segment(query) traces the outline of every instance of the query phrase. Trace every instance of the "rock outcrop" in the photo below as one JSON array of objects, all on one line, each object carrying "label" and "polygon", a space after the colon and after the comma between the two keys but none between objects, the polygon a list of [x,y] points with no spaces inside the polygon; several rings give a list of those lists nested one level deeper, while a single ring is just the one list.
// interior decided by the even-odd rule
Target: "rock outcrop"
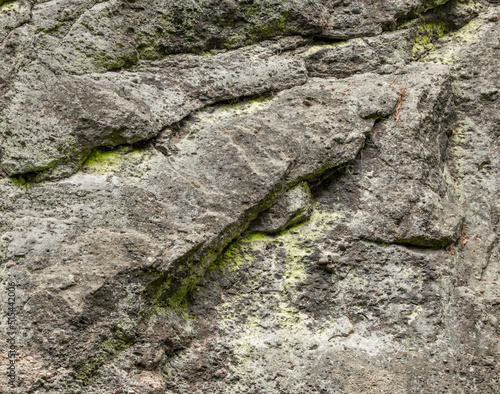
[{"label": "rock outcrop", "polygon": [[[466,0],[353,2],[164,0],[108,1],[15,1],[0,2],[0,255],[2,290],[6,301],[8,284],[15,282],[15,385],[0,379],[0,391],[16,393],[346,393],[425,392],[494,393],[500,390],[498,360],[500,196],[500,7],[496,2]],[[0,349],[7,369],[11,331],[4,301]]]}]

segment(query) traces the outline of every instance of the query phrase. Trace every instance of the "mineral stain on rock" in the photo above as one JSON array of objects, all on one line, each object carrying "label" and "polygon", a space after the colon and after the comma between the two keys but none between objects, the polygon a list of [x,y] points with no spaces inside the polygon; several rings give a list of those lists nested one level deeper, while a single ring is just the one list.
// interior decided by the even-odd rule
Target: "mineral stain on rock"
[{"label": "mineral stain on rock", "polygon": [[[11,280],[16,281],[16,384],[0,378],[0,393],[494,393],[500,391],[498,360],[500,198],[499,4],[490,0],[341,2],[293,0],[218,1],[214,0],[0,1],[0,279],[4,295]],[[8,322],[6,313],[0,322],[0,354],[7,355]]]}]

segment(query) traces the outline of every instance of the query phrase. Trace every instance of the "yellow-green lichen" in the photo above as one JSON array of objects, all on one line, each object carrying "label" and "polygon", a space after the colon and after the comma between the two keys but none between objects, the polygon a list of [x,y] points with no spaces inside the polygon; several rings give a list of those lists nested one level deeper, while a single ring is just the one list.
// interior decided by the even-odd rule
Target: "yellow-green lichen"
[{"label": "yellow-green lichen", "polygon": [[278,96],[268,98],[266,97],[260,97],[249,101],[237,102],[220,106],[217,112],[213,114],[207,114],[203,117],[202,121],[212,124],[215,124],[231,117],[236,116],[246,116],[264,110],[268,108],[272,102],[277,100]]},{"label": "yellow-green lichen", "polygon": [[95,149],[88,157],[82,166],[82,171],[98,175],[104,175],[121,171],[126,174],[132,177],[139,177],[149,169],[151,158],[157,154],[153,149],[146,149],[136,150],[130,147],[121,147],[113,150],[102,148]]},{"label": "yellow-green lichen", "polygon": [[210,270],[219,269],[224,269],[235,270],[243,264],[247,263],[251,263],[251,257],[249,253],[249,249],[246,239],[240,239],[230,244],[226,249],[222,255],[213,262],[209,268]]},{"label": "yellow-green lichen", "polygon": [[417,27],[417,32],[414,45],[412,49],[412,53],[413,57],[418,58],[429,52],[435,50],[435,42],[440,38],[444,36],[449,30],[447,26],[443,21],[438,23],[423,23]]},{"label": "yellow-green lichen", "polygon": [[105,174],[111,172],[118,172],[123,161],[123,155],[119,152],[106,150],[96,149],[87,159],[84,165],[84,170],[91,173],[98,174]]},{"label": "yellow-green lichen", "polygon": [[479,18],[476,18],[460,29],[456,31],[441,37],[443,43],[439,49],[432,47],[433,51],[421,59],[421,61],[445,64],[451,64],[457,61],[463,53],[463,45],[475,40],[479,39],[486,25],[483,19]]},{"label": "yellow-green lichen", "polygon": [[16,12],[21,9],[19,2],[15,1],[4,0],[0,0],[0,14],[4,13],[15,12]]}]

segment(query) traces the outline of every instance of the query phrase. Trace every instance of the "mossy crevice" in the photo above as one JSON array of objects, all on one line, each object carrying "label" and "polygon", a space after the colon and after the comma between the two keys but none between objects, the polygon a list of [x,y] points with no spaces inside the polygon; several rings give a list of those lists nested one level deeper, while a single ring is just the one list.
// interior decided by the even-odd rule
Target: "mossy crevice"
[{"label": "mossy crevice", "polygon": [[[208,269],[219,269],[226,266],[229,262],[237,266],[249,261],[238,258],[241,254],[241,248],[246,248],[240,244],[235,244],[234,240],[243,233],[259,214],[267,209],[274,203],[284,190],[297,183],[293,182],[285,186],[282,182],[275,186],[261,202],[254,207],[247,210],[241,219],[221,232],[221,236],[209,245],[201,244],[194,248],[186,255],[171,264],[173,268],[164,273],[156,280],[150,283],[145,289],[144,294],[150,306],[150,315],[160,313],[166,309],[185,309],[189,301],[190,293],[196,288]],[[272,236],[260,232],[248,234],[244,236],[250,243],[257,244],[268,241]],[[296,227],[292,227],[280,233],[285,237]],[[321,215],[317,210],[314,216],[314,222],[318,223]],[[289,280],[295,280],[297,275],[291,275]],[[301,270],[302,268],[294,267]]]},{"label": "mossy crevice", "polygon": [[101,147],[94,149],[84,162],[83,167],[85,171],[98,174],[105,173],[113,171],[118,171],[123,161],[123,155],[116,150]]},{"label": "mossy crevice", "polygon": [[23,175],[17,175],[9,177],[9,178],[16,186],[20,187],[24,187],[28,188],[32,186],[34,182],[30,181],[30,174],[25,174]]},{"label": "mossy crevice", "polygon": [[143,144],[127,145],[121,145],[113,148],[103,147],[95,148],[85,159],[81,165],[81,170],[86,173],[90,173],[96,175],[103,175],[120,172],[126,174],[129,167],[133,167],[134,171],[130,175],[139,176],[143,173],[137,169],[143,169],[146,171],[148,163],[153,156],[158,153],[154,149],[150,149],[147,142]]},{"label": "mossy crevice", "polygon": [[259,213],[270,207],[281,193],[284,187],[280,182],[268,194],[260,203],[246,211],[238,221],[226,227],[221,233],[212,243],[207,245],[203,243],[198,245],[185,255],[176,261],[172,263],[172,268],[163,274],[155,281],[148,285],[145,290],[145,294],[151,306],[151,311],[156,312],[166,308],[181,308],[185,307],[190,293],[200,281],[209,267],[234,239],[246,230],[250,223],[257,217]]},{"label": "mossy crevice", "polygon": [[408,27],[408,26],[416,23],[420,23],[424,20],[431,18],[433,14],[438,14],[440,11],[445,9],[452,0],[426,0],[405,12],[396,14],[393,22],[386,23],[382,26],[385,31],[392,31]]},{"label": "mossy crevice", "polygon": [[101,52],[96,54],[92,56],[96,62],[98,66],[102,68],[107,71],[119,71],[123,69],[130,69],[135,66],[139,59],[138,54],[135,50],[119,56],[113,56],[106,52]]}]

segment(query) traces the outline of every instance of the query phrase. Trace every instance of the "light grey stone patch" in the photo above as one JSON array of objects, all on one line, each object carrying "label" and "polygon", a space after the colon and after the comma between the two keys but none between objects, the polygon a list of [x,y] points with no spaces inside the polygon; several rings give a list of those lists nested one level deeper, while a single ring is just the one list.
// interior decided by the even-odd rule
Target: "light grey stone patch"
[{"label": "light grey stone patch", "polygon": [[[459,247],[464,248],[458,256],[457,269],[460,274],[460,283],[475,292],[483,290],[482,297],[487,305],[493,305],[500,296],[498,281],[500,274],[500,259],[499,248],[500,230],[498,223],[500,208],[500,157],[499,153],[500,141],[500,100],[495,92],[500,91],[500,48],[498,44],[500,37],[500,6],[492,7],[475,21],[457,33],[450,44],[453,50],[443,47],[431,61],[438,61],[441,57],[453,59],[452,67],[456,78],[454,88],[457,98],[457,117],[454,126],[454,133],[448,146],[448,154],[451,159],[450,172],[465,212],[464,232]],[[487,307],[488,315],[498,320],[498,314]],[[471,295],[462,291],[463,303],[467,303]]]},{"label": "light grey stone patch", "polygon": [[453,243],[459,236],[462,229],[464,213],[458,205],[458,197],[451,182],[446,177],[444,160],[447,140],[452,132],[445,125],[451,113],[450,101],[452,97],[450,71],[447,66],[426,64],[418,64],[407,67],[401,74],[393,76],[393,84],[403,93],[394,116],[380,123],[370,138],[380,154],[381,163],[363,179],[361,206],[352,225],[358,235],[366,239],[389,243],[401,243],[431,247],[439,247]]},{"label": "light grey stone patch", "polygon": [[17,1],[0,1],[0,43],[2,43],[11,30],[29,21],[31,16],[31,6],[30,2],[23,0]]}]

